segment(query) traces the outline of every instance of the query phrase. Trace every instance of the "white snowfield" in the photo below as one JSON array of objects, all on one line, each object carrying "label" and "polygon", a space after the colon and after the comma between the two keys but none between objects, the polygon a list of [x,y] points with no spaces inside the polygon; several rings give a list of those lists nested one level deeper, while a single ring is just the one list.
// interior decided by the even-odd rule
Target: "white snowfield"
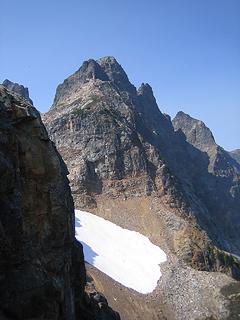
[{"label": "white snowfield", "polygon": [[151,243],[148,238],[137,232],[124,229],[109,221],[87,212],[78,210],[75,210],[75,223],[76,237],[82,244],[86,261],[123,285],[144,294],[150,293],[154,290],[161,275],[160,267],[159,265],[167,260],[165,252],[155,245]]}]

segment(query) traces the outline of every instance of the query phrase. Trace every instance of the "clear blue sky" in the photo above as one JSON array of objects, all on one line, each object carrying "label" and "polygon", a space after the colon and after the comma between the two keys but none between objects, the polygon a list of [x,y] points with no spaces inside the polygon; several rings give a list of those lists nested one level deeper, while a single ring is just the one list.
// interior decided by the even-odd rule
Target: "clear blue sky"
[{"label": "clear blue sky", "polygon": [[40,111],[47,111],[53,100],[56,86],[72,73],[78,69],[84,60],[109,55],[115,56],[126,71],[133,84],[137,86],[142,82],[148,82],[152,86],[161,110],[173,116],[181,109],[195,117],[203,120],[212,130],[218,143],[227,149],[240,148],[240,0],[234,0],[88,0],[43,0],[39,1],[29,0],[2,0],[1,5],[0,28],[0,82],[6,78],[29,87],[31,96]]}]

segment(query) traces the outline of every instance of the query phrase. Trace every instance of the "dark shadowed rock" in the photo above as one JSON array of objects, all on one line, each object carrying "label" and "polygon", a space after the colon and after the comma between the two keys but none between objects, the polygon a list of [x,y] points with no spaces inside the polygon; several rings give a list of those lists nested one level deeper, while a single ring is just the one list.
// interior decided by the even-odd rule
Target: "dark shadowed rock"
[{"label": "dark shadowed rock", "polygon": [[193,118],[183,112],[179,112],[173,120],[173,124],[176,131],[181,132],[189,144],[201,152],[198,156],[197,160],[193,159],[193,154],[191,151],[190,155],[199,168],[205,155],[208,162],[207,168],[198,169],[199,175],[198,181],[196,188],[198,196],[207,207],[210,217],[218,228],[218,231],[221,235],[219,240],[223,249],[239,254],[239,245],[238,230],[240,226],[240,217],[239,213],[240,199],[240,165],[230,156],[228,152],[216,144],[212,132],[205,125],[202,121]]},{"label": "dark shadowed rock", "polygon": [[216,144],[213,136],[211,131],[210,130],[202,121],[194,119],[187,114],[181,111],[179,111],[173,121],[173,123],[175,130],[179,130],[179,129],[183,132],[186,137],[187,141],[193,145],[197,148],[204,152],[207,152],[209,148],[217,146],[216,145]]}]

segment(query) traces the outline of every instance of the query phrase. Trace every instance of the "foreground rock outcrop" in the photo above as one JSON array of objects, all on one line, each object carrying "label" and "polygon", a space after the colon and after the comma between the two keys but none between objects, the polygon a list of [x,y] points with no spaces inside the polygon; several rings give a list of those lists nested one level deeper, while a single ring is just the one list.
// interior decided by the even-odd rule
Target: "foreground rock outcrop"
[{"label": "foreground rock outcrop", "polygon": [[[159,245],[168,254],[168,260],[159,285],[149,299],[140,300],[130,291],[128,301],[136,302],[135,309],[140,308],[136,313],[141,318],[154,319],[165,316],[169,319],[203,319],[207,317],[226,319],[228,312],[227,307],[229,300],[221,294],[221,288],[230,285],[233,279],[217,272],[224,273],[239,280],[240,275],[239,260],[230,253],[239,255],[240,249],[239,229],[240,225],[239,206],[240,197],[239,166],[225,151],[215,144],[212,133],[200,122],[195,139],[192,132],[192,120],[182,123],[181,114],[173,121],[159,110],[151,88],[148,84],[142,84],[138,90],[132,85],[123,69],[113,57],[105,57],[96,61],[91,59],[83,63],[82,67],[58,86],[53,105],[43,118],[50,136],[66,163],[70,172],[70,184],[76,207],[80,209],[84,208],[114,222],[123,227],[138,231],[150,238],[152,242]],[[161,305],[161,312],[156,310],[156,299]],[[131,319],[134,313],[129,312],[125,319]],[[143,308],[147,313],[141,315]]]},{"label": "foreground rock outcrop", "polygon": [[35,108],[17,93],[8,91],[4,86],[0,86],[0,171],[1,175],[0,198],[0,319],[47,319],[51,320],[98,319],[119,319],[118,314],[114,312],[106,305],[102,308],[94,299],[95,294],[88,296],[85,292],[86,277],[82,247],[75,239],[74,220],[74,207],[67,177],[68,172],[66,166],[50,140],[39,114]]}]

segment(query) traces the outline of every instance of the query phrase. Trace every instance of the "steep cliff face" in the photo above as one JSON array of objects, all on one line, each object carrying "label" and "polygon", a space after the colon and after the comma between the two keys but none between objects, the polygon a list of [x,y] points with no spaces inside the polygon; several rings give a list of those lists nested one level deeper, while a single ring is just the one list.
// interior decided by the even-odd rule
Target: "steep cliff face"
[{"label": "steep cliff face", "polygon": [[[81,319],[99,319],[100,309],[93,299],[87,299],[84,290],[86,277],[82,247],[75,239],[74,222],[74,207],[67,177],[67,168],[49,138],[45,128],[36,109],[18,94],[8,91],[5,87],[0,86],[0,171],[1,175],[0,200],[0,319],[62,319],[66,320]],[[117,319],[113,314],[109,319]]]},{"label": "steep cliff face", "polygon": [[9,90],[14,92],[19,95],[19,96],[24,98],[32,105],[33,105],[33,101],[30,99],[29,92],[28,88],[24,87],[24,86],[17,83],[14,83],[7,79],[3,81],[2,85],[5,87]]},{"label": "steep cliff face", "polygon": [[196,148],[203,152],[207,153],[209,161],[209,172],[210,172],[216,175],[219,174],[227,174],[227,171],[233,171],[237,173],[240,172],[240,166],[228,156],[228,152],[216,144],[213,135],[211,131],[202,121],[195,119],[188,115],[183,112],[179,112],[173,120],[173,124],[175,131],[180,130],[185,136],[187,141]]},{"label": "steep cliff face", "polygon": [[[76,208],[85,208],[124,227],[143,233],[167,252],[169,261],[167,270],[156,293],[159,301],[165,301],[164,308],[168,319],[190,318],[193,312],[199,319],[205,316],[223,317],[222,311],[216,305],[221,306],[222,302],[211,299],[212,282],[218,291],[227,279],[222,276],[194,273],[189,269],[189,279],[186,290],[181,290],[182,283],[186,281],[185,270],[189,265],[197,270],[212,271],[222,271],[238,278],[240,270],[238,260],[219,248],[239,254],[239,217],[237,209],[239,201],[239,185],[237,167],[227,169],[228,175],[223,177],[220,173],[227,160],[223,158],[214,167],[218,173],[212,172],[209,163],[213,162],[204,149],[187,140],[183,131],[175,130],[170,118],[159,110],[151,88],[148,84],[142,84],[138,90],[132,85],[123,69],[113,57],[105,57],[96,61],[89,60],[73,75],[66,79],[57,89],[53,105],[49,111],[42,117],[51,138],[64,159],[70,172],[70,183]],[[146,311],[145,317],[152,320],[157,313],[153,306],[153,301],[144,310],[151,310],[150,314]],[[211,143],[216,145],[210,132],[205,135]],[[198,290],[194,285],[191,276],[198,280]],[[204,292],[205,300],[201,302],[199,292]],[[192,304],[188,303],[190,293],[193,297]],[[230,225],[226,230],[226,220]],[[139,313],[140,320],[145,318]],[[220,190],[219,195],[214,189]]]},{"label": "steep cliff face", "polygon": [[198,156],[203,158],[204,154],[208,162],[207,170],[198,170],[199,176],[198,182],[195,188],[197,195],[206,206],[210,215],[221,234],[222,239],[220,239],[221,245],[225,249],[239,254],[239,242],[240,214],[239,210],[240,206],[240,165],[230,156],[228,152],[216,144],[213,136],[209,128],[207,128],[203,122],[195,119],[180,111],[173,120],[173,124],[176,131],[181,132],[184,136],[189,144],[201,152]]},{"label": "steep cliff face", "polygon": [[[157,182],[156,175],[157,170],[165,170],[164,164],[158,151],[152,147],[151,140],[157,142],[158,132],[153,133],[152,130],[156,122],[154,114],[145,120],[145,115],[148,111],[148,107],[160,117],[157,130],[166,134],[169,130],[173,135],[173,130],[170,120],[158,110],[151,88],[147,85],[143,85],[138,92],[130,83],[124,71],[112,57],[100,59],[97,63],[90,60],[84,63],[82,67],[72,76],[65,80],[63,84],[58,87],[52,108],[43,118],[51,136],[68,165],[70,169],[70,178],[72,190],[77,206],[96,205],[96,196],[101,193],[124,198],[136,194],[142,195],[151,194],[155,189],[163,193],[164,183],[161,179]],[[147,120],[147,127],[143,124]]]}]

